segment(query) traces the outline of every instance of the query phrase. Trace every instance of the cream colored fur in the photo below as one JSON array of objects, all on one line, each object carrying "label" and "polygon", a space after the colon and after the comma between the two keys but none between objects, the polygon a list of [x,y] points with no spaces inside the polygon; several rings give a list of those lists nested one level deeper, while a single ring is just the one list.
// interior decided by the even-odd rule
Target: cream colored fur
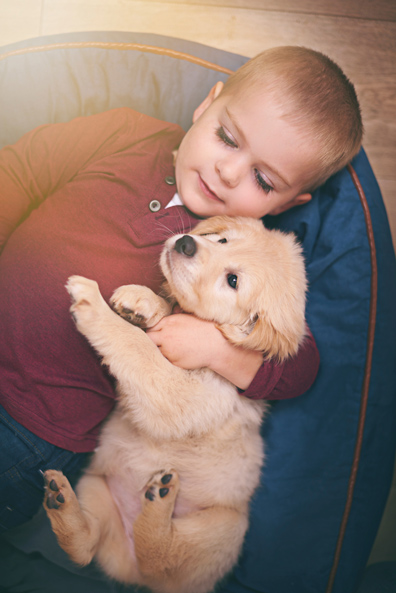
[{"label": "cream colored fur", "polygon": [[118,382],[118,406],[105,425],[91,464],[77,486],[77,498],[62,472],[46,471],[46,492],[44,505],[60,544],[75,562],[86,565],[95,557],[107,574],[123,582],[140,584],[162,593],[204,593],[212,590],[216,582],[228,572],[238,559],[248,525],[249,502],[258,484],[264,456],[259,427],[267,404],[243,398],[234,386],[208,369],[185,371],[170,364],[142,330],[121,317],[149,328],[171,312],[171,303],[177,301],[185,311],[215,322],[226,337],[235,344],[263,351],[264,357],[282,360],[296,352],[305,335],[304,317],[306,282],[301,250],[292,236],[266,230],[259,220],[239,218],[215,217],[200,223],[187,239],[181,235],[168,239],[161,257],[161,266],[167,281],[167,301],[141,286],[125,286],[116,290],[111,300],[113,311],[102,298],[96,282],[77,276],[70,277],[67,287],[73,301],[71,309],[78,329],[98,352]]}]

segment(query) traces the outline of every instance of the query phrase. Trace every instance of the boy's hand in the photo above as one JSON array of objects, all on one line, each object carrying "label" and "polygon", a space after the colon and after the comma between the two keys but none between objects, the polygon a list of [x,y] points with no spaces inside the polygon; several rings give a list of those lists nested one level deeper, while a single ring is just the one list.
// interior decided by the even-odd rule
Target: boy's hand
[{"label": "boy's hand", "polygon": [[221,343],[224,338],[212,323],[197,318],[188,314],[174,314],[164,318],[152,328],[146,332],[149,337],[158,347],[163,355],[172,363],[182,368],[191,370],[209,366],[211,358],[219,347],[221,347]]},{"label": "boy's hand", "polygon": [[145,333],[157,345],[161,352],[170,362],[179,367],[190,370],[204,367],[208,367],[222,376],[241,389],[247,389],[262,363],[262,356],[260,352],[247,350],[233,345],[227,341],[213,323],[199,319],[190,314],[175,314],[164,318],[156,325]]}]

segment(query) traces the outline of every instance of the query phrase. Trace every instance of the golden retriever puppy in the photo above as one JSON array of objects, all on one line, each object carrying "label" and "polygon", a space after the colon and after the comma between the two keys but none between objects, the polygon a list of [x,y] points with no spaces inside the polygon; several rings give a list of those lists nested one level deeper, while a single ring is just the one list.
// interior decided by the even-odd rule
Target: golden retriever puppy
[{"label": "golden retriever puppy", "polygon": [[124,582],[142,585],[160,593],[204,593],[210,591],[237,561],[248,525],[249,502],[258,484],[264,456],[260,425],[267,404],[242,397],[232,384],[207,368],[188,372],[172,365],[139,327],[127,322],[123,317],[143,327],[151,327],[171,311],[172,303],[177,302],[185,311],[216,322],[219,329],[233,344],[262,351],[264,357],[282,360],[296,352],[304,337],[306,280],[301,250],[293,236],[265,229],[260,221],[246,218],[215,217],[201,222],[191,234],[173,236],[166,242],[161,258],[168,298],[164,300],[145,287],[131,285],[118,288],[111,299],[112,310],[102,298],[96,282],[77,276],[70,277],[67,287],[73,302],[71,309],[78,330],[89,340],[118,382],[118,404],[104,427],[90,467],[77,485],[77,497],[62,473],[50,470],[45,473],[46,487],[44,505],[59,543],[75,562],[85,565],[95,557],[107,575]]}]

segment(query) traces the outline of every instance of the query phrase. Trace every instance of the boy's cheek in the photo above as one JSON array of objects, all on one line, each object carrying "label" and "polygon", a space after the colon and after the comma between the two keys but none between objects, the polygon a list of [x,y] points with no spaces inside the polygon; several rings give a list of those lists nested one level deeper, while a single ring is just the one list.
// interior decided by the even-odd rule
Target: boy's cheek
[{"label": "boy's cheek", "polygon": [[308,193],[304,193],[306,194],[301,194],[273,208],[269,213],[269,214],[273,215],[277,215],[282,213],[294,207],[303,205],[307,203],[312,199],[312,195]]}]

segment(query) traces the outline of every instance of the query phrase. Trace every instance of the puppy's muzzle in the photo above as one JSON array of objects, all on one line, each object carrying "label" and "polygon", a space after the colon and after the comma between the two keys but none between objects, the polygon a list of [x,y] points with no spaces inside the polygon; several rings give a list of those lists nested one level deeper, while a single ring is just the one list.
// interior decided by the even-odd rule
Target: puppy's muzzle
[{"label": "puppy's muzzle", "polygon": [[188,257],[193,257],[197,250],[197,245],[195,241],[192,237],[188,235],[184,235],[184,236],[178,239],[174,245],[174,249],[179,253]]}]

